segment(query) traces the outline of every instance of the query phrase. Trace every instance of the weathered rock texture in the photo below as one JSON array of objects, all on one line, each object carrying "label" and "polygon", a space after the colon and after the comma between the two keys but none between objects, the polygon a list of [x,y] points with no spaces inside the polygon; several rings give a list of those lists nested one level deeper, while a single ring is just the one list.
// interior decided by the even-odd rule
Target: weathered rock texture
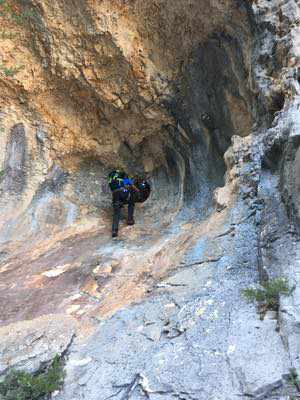
[{"label": "weathered rock texture", "polygon": [[[144,399],[229,400],[251,397],[257,399],[287,399],[299,397],[297,381],[291,379],[291,370],[299,371],[299,231],[300,227],[299,82],[299,7],[294,0],[255,1],[231,0],[141,0],[123,1],[19,0],[15,9],[7,9],[1,16],[0,125],[1,129],[0,222],[0,323],[10,330],[17,321],[29,320],[34,337],[39,328],[38,317],[54,314],[73,315],[78,321],[77,338],[68,351],[65,387],[57,398],[64,400]],[[105,179],[108,171],[117,166],[148,176],[153,188],[151,199],[137,210],[136,227],[122,227],[119,241],[110,239],[110,196]],[[261,320],[255,308],[244,301],[241,295],[242,288],[284,275],[295,288],[291,296],[283,299],[276,313],[268,312]],[[8,366],[19,366],[18,362],[12,361]]]},{"label": "weathered rock texture", "polygon": [[6,373],[12,366],[16,369],[22,370],[26,370],[30,372],[35,372],[51,361],[57,355],[62,356],[67,350],[71,343],[75,333],[76,323],[72,318],[64,315],[49,315],[30,321],[23,321],[7,326],[0,328],[0,338],[1,336],[0,353],[1,360],[0,367],[0,376]]},{"label": "weathered rock texture", "polygon": [[[221,2],[194,1],[158,2],[94,2],[19,2],[17,12],[21,19],[17,25],[10,10],[2,16],[3,30],[2,55],[4,68],[19,68],[13,77],[1,75],[1,144],[5,150],[2,155],[0,240],[3,244],[2,257],[4,263],[1,298],[9,298],[8,306],[3,307],[3,323],[37,316],[54,309],[69,308],[69,299],[80,290],[92,296],[82,300],[85,305],[95,307],[94,301],[100,300],[106,314],[131,300],[140,298],[147,289],[144,276],[152,275],[154,280],[162,277],[170,268],[178,263],[185,250],[193,241],[193,233],[184,230],[173,237],[168,225],[184,204],[193,204],[200,216],[205,216],[210,208],[213,189],[223,184],[225,168],[223,157],[233,135],[247,136],[250,132],[257,106],[251,87],[252,26],[250,8],[242,2],[229,1]],[[120,259],[118,246],[111,247],[108,235],[110,198],[106,181],[107,171],[118,165],[129,171],[149,175],[153,188],[152,198],[142,209],[139,226],[133,233],[132,243],[136,246],[141,237],[149,242],[139,251],[130,244]],[[92,271],[98,265],[116,259],[122,277],[127,264],[133,265],[132,254],[139,264],[144,265],[139,272],[132,271],[141,284],[120,281],[124,289],[118,294],[111,291],[116,307],[108,299],[107,295],[97,294],[99,279],[95,281]],[[22,306],[24,291],[29,298],[39,298],[38,305],[28,308]],[[57,268],[57,274],[50,277],[44,272]],[[54,286],[48,296],[44,289],[47,285]]]}]

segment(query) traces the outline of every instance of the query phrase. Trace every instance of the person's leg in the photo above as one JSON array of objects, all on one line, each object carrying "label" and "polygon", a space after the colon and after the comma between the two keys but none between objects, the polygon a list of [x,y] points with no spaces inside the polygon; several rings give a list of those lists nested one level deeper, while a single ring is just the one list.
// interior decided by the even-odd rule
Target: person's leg
[{"label": "person's leg", "polygon": [[134,196],[135,192],[134,190],[130,190],[129,196],[127,201],[128,203],[128,213],[127,224],[130,225],[134,225],[134,214],[135,200]]},{"label": "person's leg", "polygon": [[119,220],[120,222],[121,209],[123,205],[122,199],[121,198],[121,194],[119,190],[115,190],[113,193],[113,213],[112,232],[112,237],[116,237],[118,236]]},{"label": "person's leg", "polygon": [[133,201],[129,201],[128,206],[128,213],[127,224],[130,225],[134,225],[134,209],[135,205]]}]

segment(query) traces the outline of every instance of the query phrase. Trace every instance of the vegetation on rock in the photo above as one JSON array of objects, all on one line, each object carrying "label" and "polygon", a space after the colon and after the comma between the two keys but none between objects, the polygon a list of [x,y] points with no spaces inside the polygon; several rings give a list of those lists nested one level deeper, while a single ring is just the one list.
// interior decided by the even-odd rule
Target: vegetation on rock
[{"label": "vegetation on rock", "polygon": [[261,288],[256,288],[250,287],[243,290],[243,295],[245,299],[249,302],[255,302],[264,303],[267,308],[273,310],[278,308],[278,303],[279,295],[284,295],[288,296],[292,292],[286,279],[284,278],[275,278],[277,279],[270,280],[264,283]]},{"label": "vegetation on rock", "polygon": [[0,65],[0,71],[7,77],[14,77],[20,70],[24,68],[23,66],[16,68],[8,68],[3,65]]},{"label": "vegetation on rock", "polygon": [[290,370],[289,379],[290,383],[293,385],[297,388],[298,392],[300,392],[300,383],[298,374],[296,369],[295,368],[291,368]]},{"label": "vegetation on rock", "polygon": [[25,372],[12,370],[6,377],[4,381],[0,383],[0,400],[38,400],[44,398],[60,388],[63,382],[65,376],[61,360],[58,355],[56,356],[48,369],[37,374],[32,374]]}]

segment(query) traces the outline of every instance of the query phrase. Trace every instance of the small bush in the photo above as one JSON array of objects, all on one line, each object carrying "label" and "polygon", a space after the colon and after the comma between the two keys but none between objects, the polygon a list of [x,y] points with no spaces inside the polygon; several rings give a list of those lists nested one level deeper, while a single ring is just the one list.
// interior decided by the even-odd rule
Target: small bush
[{"label": "small bush", "polygon": [[4,381],[0,383],[0,400],[38,400],[50,395],[53,392],[61,387],[65,376],[60,358],[57,355],[48,369],[41,373],[33,375],[26,372],[18,371],[11,371],[6,377]]},{"label": "small bush", "polygon": [[0,65],[0,72],[1,72],[7,77],[13,77],[20,71],[25,67],[23,66],[16,68],[8,68],[2,65]]},{"label": "small bush", "polygon": [[14,70],[10,68],[3,67],[1,68],[3,73],[6,77],[13,77],[15,75],[15,71]]},{"label": "small bush", "polygon": [[249,302],[253,302],[258,301],[256,302],[261,302],[265,300],[265,293],[263,289],[247,288],[243,290],[243,295],[245,299]]},{"label": "small bush", "polygon": [[288,376],[289,381],[292,385],[296,386],[297,389],[300,393],[300,383],[298,374],[296,369],[295,368],[291,368],[290,370],[289,377]]},{"label": "small bush", "polygon": [[243,295],[248,302],[257,302],[264,303],[268,309],[275,309],[278,307],[278,303],[279,295],[284,295],[288,296],[291,292],[291,290],[286,279],[282,278],[278,278],[268,281],[260,288],[247,288],[242,291]]}]

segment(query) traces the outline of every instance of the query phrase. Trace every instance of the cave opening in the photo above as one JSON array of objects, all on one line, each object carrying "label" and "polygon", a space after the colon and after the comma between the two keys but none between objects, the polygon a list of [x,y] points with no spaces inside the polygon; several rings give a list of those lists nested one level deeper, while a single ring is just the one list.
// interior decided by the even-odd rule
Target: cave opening
[{"label": "cave opening", "polygon": [[[212,34],[204,43],[199,43],[188,59],[182,66],[180,75],[171,83],[173,95],[159,104],[171,117],[173,122],[164,124],[156,131],[137,143],[119,132],[111,131],[118,143],[116,153],[107,157],[106,164],[93,156],[84,158],[76,176],[78,197],[84,198],[80,194],[82,187],[88,188],[88,197],[86,189],[82,191],[85,195],[84,203],[89,204],[91,197],[93,206],[110,210],[110,193],[105,189],[105,179],[111,168],[121,168],[133,175],[140,174],[150,180],[152,187],[151,197],[145,204],[142,211],[154,215],[166,215],[175,210],[189,209],[195,212],[192,217],[205,217],[211,211],[213,193],[216,188],[224,185],[226,169],[223,157],[231,142],[232,135],[245,136],[250,134],[257,111],[257,102],[251,90],[251,75],[250,56],[246,59],[241,47],[241,43],[236,37],[221,32]],[[87,177],[92,170],[95,175],[102,169],[101,182],[102,188],[99,193],[99,184],[93,195],[93,185]]]},{"label": "cave opening", "polygon": [[[212,35],[204,44],[199,44],[182,70],[180,77],[173,83],[174,93],[173,100],[163,103],[174,119],[176,124],[165,126],[165,137],[162,145],[165,162],[152,174],[152,181],[155,191],[153,195],[154,202],[158,201],[166,208],[170,205],[187,206],[195,209],[199,215],[206,215],[211,206],[213,192],[216,187],[223,186],[226,169],[223,157],[230,144],[232,135],[247,136],[251,132],[256,106],[255,100],[250,89],[250,68],[243,56],[239,41],[234,37],[221,33]],[[146,147],[145,154],[155,155],[156,143],[150,140],[145,143]]]}]

